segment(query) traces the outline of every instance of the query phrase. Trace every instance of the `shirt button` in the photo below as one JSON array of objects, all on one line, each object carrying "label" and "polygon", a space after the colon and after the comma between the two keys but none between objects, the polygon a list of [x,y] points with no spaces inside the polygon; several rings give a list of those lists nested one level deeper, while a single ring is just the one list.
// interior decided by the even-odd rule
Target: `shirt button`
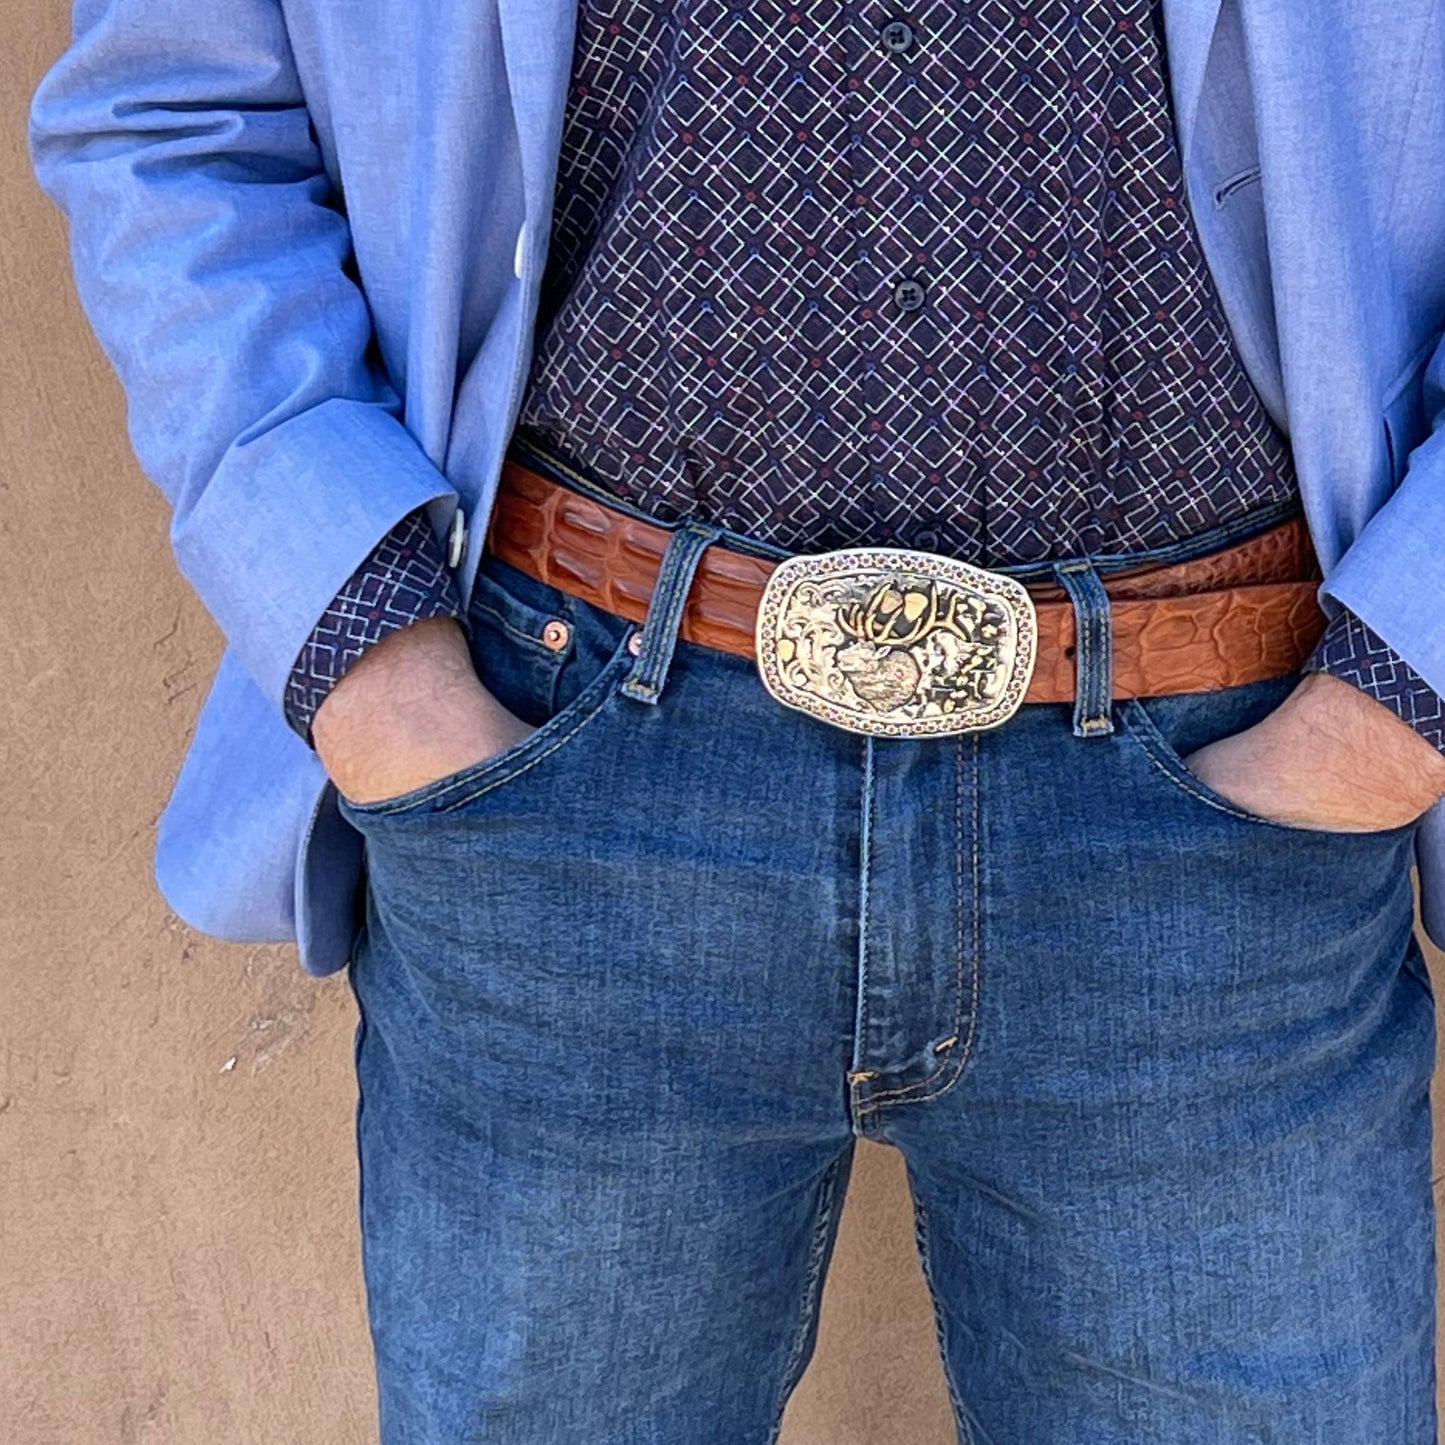
[{"label": "shirt button", "polygon": [[454,569],[459,565],[464,554],[467,534],[465,515],[463,509],[459,506],[454,513],[449,529],[447,543],[447,561],[449,566]]},{"label": "shirt button", "polygon": [[915,36],[912,27],[902,20],[896,19],[885,24],[882,28],[880,34],[881,41],[885,49],[896,54],[904,53],[914,44]]},{"label": "shirt button", "polygon": [[924,528],[914,533],[912,540],[914,548],[924,551],[933,551],[938,547],[939,537],[935,530]]},{"label": "shirt button", "polygon": [[926,291],[922,282],[912,277],[896,283],[893,292],[893,300],[901,311],[910,312],[920,309],[926,302]]}]

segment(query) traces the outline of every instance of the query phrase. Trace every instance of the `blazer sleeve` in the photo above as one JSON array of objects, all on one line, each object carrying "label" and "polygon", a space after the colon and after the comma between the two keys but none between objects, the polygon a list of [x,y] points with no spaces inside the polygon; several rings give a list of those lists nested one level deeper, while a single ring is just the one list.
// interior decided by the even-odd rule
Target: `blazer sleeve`
[{"label": "blazer sleeve", "polygon": [[1404,458],[1403,474],[1393,492],[1370,516],[1321,585],[1320,598],[1334,626],[1345,611],[1358,618],[1375,638],[1394,652],[1431,691],[1445,697],[1445,341],[1439,341],[1417,378],[1421,426]]},{"label": "blazer sleeve", "polygon": [[355,276],[349,226],[325,169],[277,0],[76,0],[70,45],[42,78],[30,102],[28,138],[35,178],[68,218],[72,267],[82,307],[125,392],[129,436],[142,468],[173,506],[169,537],[177,563],[266,697],[281,715],[292,664],[329,603],[393,525],[414,509],[437,499],[455,504],[458,495],[401,422],[401,401],[380,364],[368,306]]}]

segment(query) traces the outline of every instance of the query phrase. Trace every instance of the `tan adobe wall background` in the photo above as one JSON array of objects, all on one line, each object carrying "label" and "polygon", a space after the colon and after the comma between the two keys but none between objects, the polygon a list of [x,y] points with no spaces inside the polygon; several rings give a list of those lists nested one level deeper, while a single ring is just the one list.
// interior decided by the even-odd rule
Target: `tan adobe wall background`
[{"label": "tan adobe wall background", "polygon": [[[154,831],[220,652],[219,632],[176,571],[167,540],[168,505],[138,469],[126,436],[123,397],[74,297],[63,219],[33,182],[23,138],[33,86],[69,38],[69,0],[17,0],[0,57],[0,769],[0,1440],[17,1445],[363,1445],[374,1440],[374,1399],[357,1248],[351,1055],[354,1009],[342,974],[318,981],[301,975],[292,947],[225,944],[193,932],[166,907],[151,878]],[[953,1445],[948,1410],[899,1155],[861,1142],[812,1364],[788,1411],[782,1445]]]}]

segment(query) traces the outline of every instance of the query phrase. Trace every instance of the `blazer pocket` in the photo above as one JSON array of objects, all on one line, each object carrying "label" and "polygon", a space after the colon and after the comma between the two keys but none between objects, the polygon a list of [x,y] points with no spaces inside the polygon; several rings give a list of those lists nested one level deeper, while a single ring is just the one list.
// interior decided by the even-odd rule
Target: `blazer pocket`
[{"label": "blazer pocket", "polygon": [[1221,207],[1240,190],[1259,182],[1262,168],[1256,164],[1229,177],[1215,188],[1214,197],[1215,207]]}]

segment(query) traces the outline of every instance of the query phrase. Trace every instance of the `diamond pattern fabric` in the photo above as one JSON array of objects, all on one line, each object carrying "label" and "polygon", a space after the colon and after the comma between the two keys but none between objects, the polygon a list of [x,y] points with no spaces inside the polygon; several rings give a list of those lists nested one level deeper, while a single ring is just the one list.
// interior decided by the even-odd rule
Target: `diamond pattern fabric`
[{"label": "diamond pattern fabric", "polygon": [[[1134,551],[1177,542],[1296,495],[1288,450],[1243,374],[1187,212],[1169,112],[1157,0],[923,0],[904,18],[878,3],[583,0],[559,166],[553,234],[522,429],[664,520],[694,513],[801,551],[872,542],[947,552],[989,565]],[[298,656],[286,702],[289,723],[304,738],[325,694],[367,648],[410,620],[461,611],[438,545],[419,513],[395,527],[337,596]],[[1445,748],[1445,703],[1356,618],[1332,626],[1311,664],[1352,680]]]},{"label": "diamond pattern fabric", "polygon": [[456,584],[423,506],[410,513],[393,526],[340,589],[312,631],[293,665],[283,705],[288,725],[312,747],[311,724],[320,705],[338,681],[366,650],[390,633],[413,622],[436,616],[455,616],[467,628]]},{"label": "diamond pattern fabric", "polygon": [[1355,685],[1386,706],[1439,749],[1445,752],[1445,700],[1394,650],[1356,615],[1344,609],[1331,621],[1304,670],[1328,672]]},{"label": "diamond pattern fabric", "polygon": [[520,422],[535,439],[656,516],[698,515],[800,551],[863,543],[921,546],[989,565],[1157,548],[1295,495],[1288,451],[1242,370],[1186,211],[1153,0],[922,0],[905,18],[871,3],[584,0],[558,179],[555,230],[531,379]]}]

